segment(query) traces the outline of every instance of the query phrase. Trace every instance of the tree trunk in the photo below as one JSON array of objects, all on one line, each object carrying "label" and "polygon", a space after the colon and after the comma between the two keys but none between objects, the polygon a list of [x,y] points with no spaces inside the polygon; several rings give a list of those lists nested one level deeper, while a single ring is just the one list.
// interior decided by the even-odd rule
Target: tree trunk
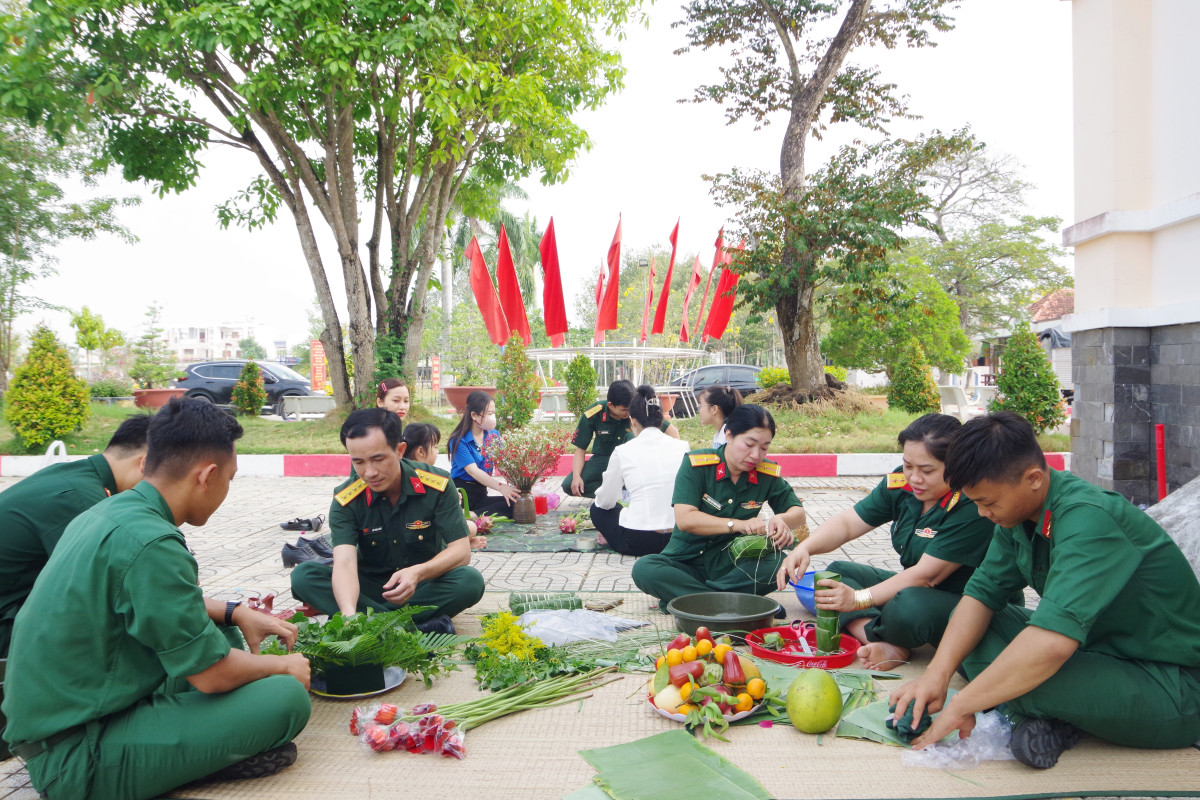
[{"label": "tree trunk", "polygon": [[796,295],[782,298],[776,303],[775,307],[783,342],[784,355],[789,374],[791,387],[796,391],[811,392],[818,386],[824,386],[824,365],[820,355],[818,338],[813,315],[814,286],[805,280]]},{"label": "tree trunk", "polygon": [[442,323],[441,346],[441,369],[444,375],[448,368],[448,362],[447,358],[450,348],[451,327],[453,300],[453,257],[443,253],[441,264],[442,298]]},{"label": "tree trunk", "polygon": [[351,396],[342,341],[342,329],[306,207],[298,202],[292,210],[305,259],[310,271],[325,327],[319,337],[329,361],[329,380],[333,387],[335,401],[340,405],[350,402]]}]

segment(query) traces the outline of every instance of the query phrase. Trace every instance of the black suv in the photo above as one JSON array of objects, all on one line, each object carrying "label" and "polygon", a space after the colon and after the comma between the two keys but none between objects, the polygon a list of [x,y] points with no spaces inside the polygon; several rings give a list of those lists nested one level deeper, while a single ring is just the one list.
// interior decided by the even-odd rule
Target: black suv
[{"label": "black suv", "polygon": [[[174,387],[187,389],[186,396],[203,398],[218,404],[229,404],[234,386],[239,379],[246,360],[224,360],[196,363],[186,366],[185,377],[173,380]],[[312,395],[310,380],[283,365],[259,362],[271,413],[278,413],[282,405],[281,397]]]},{"label": "black suv", "polygon": [[759,366],[738,364],[719,364],[697,368],[671,381],[669,385],[673,387],[687,387],[672,410],[672,416],[683,418],[689,417],[695,413],[697,408],[696,393],[706,387],[716,385],[733,387],[745,396],[759,390],[758,381]]}]

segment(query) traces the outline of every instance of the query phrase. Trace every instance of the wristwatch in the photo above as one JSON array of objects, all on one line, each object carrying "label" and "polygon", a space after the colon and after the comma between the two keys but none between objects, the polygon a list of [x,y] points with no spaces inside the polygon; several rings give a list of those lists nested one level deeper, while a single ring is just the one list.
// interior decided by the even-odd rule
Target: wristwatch
[{"label": "wristwatch", "polygon": [[241,605],[241,601],[228,601],[226,604],[224,622],[226,626],[233,626],[233,613],[236,608]]},{"label": "wristwatch", "polygon": [[734,526],[734,520],[731,519],[727,521],[727,528],[729,532],[733,532]]}]

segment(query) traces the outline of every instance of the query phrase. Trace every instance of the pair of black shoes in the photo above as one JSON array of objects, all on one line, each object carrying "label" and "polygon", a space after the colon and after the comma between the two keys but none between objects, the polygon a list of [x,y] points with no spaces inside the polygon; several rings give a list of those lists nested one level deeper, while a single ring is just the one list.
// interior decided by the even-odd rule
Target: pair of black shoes
[{"label": "pair of black shoes", "polygon": [[245,759],[222,769],[205,777],[202,781],[225,781],[253,779],[271,776],[294,763],[297,759],[298,753],[296,745],[291,741],[279,747],[265,751]]},{"label": "pair of black shoes", "polygon": [[1027,766],[1038,769],[1047,769],[1054,766],[1063,752],[1078,744],[1081,734],[1080,730],[1070,723],[1055,719],[1025,719],[1014,726],[1011,736],[1010,747],[1016,759]]},{"label": "pair of black shoes", "polygon": [[417,630],[425,633],[456,634],[456,630],[449,615],[442,614],[431,618],[421,623],[414,623]]},{"label": "pair of black shoes", "polygon": [[332,545],[324,535],[311,539],[298,538],[295,544],[285,543],[281,551],[281,556],[284,567],[293,567],[300,563],[307,561],[315,561],[326,564],[332,563]]},{"label": "pair of black shoes", "polygon": [[313,518],[295,518],[287,522],[280,523],[280,527],[285,530],[292,531],[314,532],[319,531],[324,521],[324,515],[319,515]]}]

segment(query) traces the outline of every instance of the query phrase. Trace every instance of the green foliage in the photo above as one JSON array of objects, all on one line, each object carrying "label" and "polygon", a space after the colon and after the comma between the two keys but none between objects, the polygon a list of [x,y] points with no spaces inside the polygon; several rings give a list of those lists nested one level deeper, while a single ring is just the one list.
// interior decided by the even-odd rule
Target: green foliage
[{"label": "green foliage", "polygon": [[132,387],[130,383],[114,379],[101,379],[93,382],[88,386],[90,397],[95,398],[124,397],[128,397],[132,396]]},{"label": "green foliage", "polygon": [[826,366],[825,371],[838,381],[845,382],[848,376],[848,368],[843,366]]},{"label": "green foliage", "polygon": [[134,364],[129,370],[130,377],[141,388],[162,388],[173,378],[181,374],[175,363],[175,358],[164,335],[164,330],[160,327],[161,315],[161,307],[153,303],[145,312],[146,326],[144,333],[133,346],[135,357]]},{"label": "green foliage", "polygon": [[238,348],[241,353],[240,357],[253,360],[260,361],[266,360],[268,356],[266,349],[256,340],[252,338],[243,338],[238,343]]},{"label": "green foliage", "polygon": [[939,392],[930,372],[925,356],[920,344],[915,338],[910,338],[907,347],[901,350],[891,371],[891,381],[887,389],[888,407],[896,408],[912,414],[920,414],[940,411],[941,406]]},{"label": "green foliage", "polygon": [[32,334],[25,362],[17,369],[6,397],[5,418],[15,434],[29,447],[40,446],[68,432],[78,430],[89,417],[90,410],[87,385],[77,378],[66,350],[46,326],[38,326]]},{"label": "green foliage", "polygon": [[581,353],[575,356],[567,365],[565,376],[566,387],[566,401],[569,411],[577,417],[597,399],[597,374],[589,359]]},{"label": "green foliage", "polygon": [[460,306],[452,317],[449,361],[456,377],[456,384],[462,386],[496,386],[498,370],[497,348],[491,342],[478,309],[474,305]]},{"label": "green foliage", "polygon": [[1026,327],[1011,336],[1001,358],[1000,371],[996,378],[997,394],[989,406],[992,411],[1012,411],[1025,418],[1039,435],[1061,424],[1065,418],[1059,382],[1046,353],[1039,344],[1033,331]]},{"label": "green foliage", "polygon": [[[375,357],[374,386],[378,386],[380,382],[390,378],[404,378],[405,339],[385,332],[377,334],[374,353]],[[366,404],[374,406],[374,394]]]},{"label": "green foliage", "polygon": [[506,433],[517,430],[531,421],[539,401],[539,382],[534,364],[528,357],[521,337],[514,333],[507,342],[502,355],[496,394],[496,408],[498,427]]},{"label": "green foliage", "polygon": [[240,415],[254,417],[258,416],[263,406],[268,400],[260,367],[255,361],[251,360],[245,363],[232,391],[231,403]]},{"label": "green foliage", "polygon": [[780,384],[789,384],[789,375],[787,369],[782,367],[765,367],[758,373],[758,380],[759,384],[762,389],[767,389]]}]

